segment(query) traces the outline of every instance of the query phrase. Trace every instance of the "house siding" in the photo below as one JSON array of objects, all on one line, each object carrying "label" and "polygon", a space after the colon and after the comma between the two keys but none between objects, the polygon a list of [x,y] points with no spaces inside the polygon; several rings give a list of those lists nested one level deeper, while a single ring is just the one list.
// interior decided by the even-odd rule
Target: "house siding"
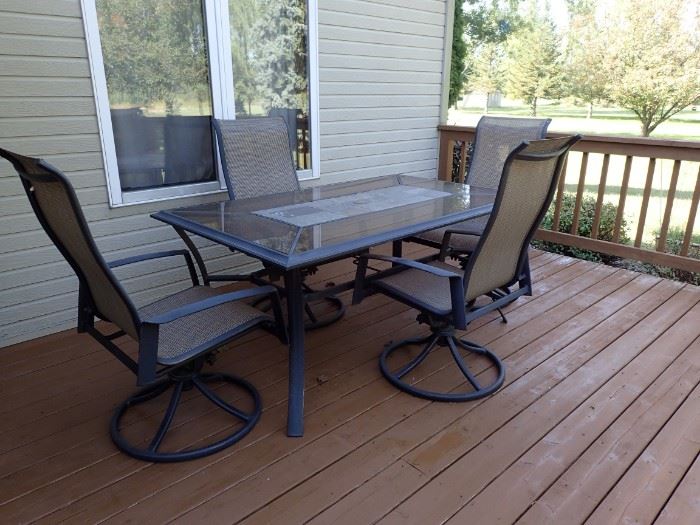
[{"label": "house siding", "polygon": [[441,0],[323,0],[319,2],[319,43],[321,183],[384,175],[399,174],[434,177],[436,172],[438,147],[437,126],[440,120],[446,12],[446,2]]},{"label": "house siding", "polygon": [[[443,47],[445,28],[445,2],[441,0],[321,0],[319,12],[321,183],[399,173],[434,177],[437,163],[437,127],[440,117]],[[163,208],[194,204],[224,198],[220,195],[195,197],[110,209],[95,104],[79,0],[0,0],[0,147],[44,158],[65,172],[74,186],[95,239],[107,261],[149,251],[182,248],[182,244],[171,228],[149,218],[150,213]],[[77,278],[43,231],[30,208],[18,177],[8,163],[1,161],[0,172],[0,347],[75,326],[77,295]],[[119,269],[118,275],[138,306],[183,288],[189,279],[180,259],[167,259],[154,264],[147,263]],[[258,265],[246,257],[197,239],[210,271],[245,271]]]}]

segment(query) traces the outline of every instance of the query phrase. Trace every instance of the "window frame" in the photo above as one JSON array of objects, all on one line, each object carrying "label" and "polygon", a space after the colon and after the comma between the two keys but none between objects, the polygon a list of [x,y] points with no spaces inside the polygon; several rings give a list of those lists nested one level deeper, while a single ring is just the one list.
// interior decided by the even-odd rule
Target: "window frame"
[{"label": "window frame", "polygon": [[[81,0],[84,27],[100,137],[110,208],[167,200],[191,196],[225,193],[226,187],[222,168],[218,157],[215,163],[217,170],[217,180],[213,181],[122,192],[117,159],[101,42],[97,17],[96,0]],[[234,89],[228,1],[202,0],[204,20],[206,31],[213,118],[235,119]],[[306,0],[307,5],[309,109],[309,133],[311,140],[311,169],[297,171],[298,180],[318,179],[320,174],[319,90],[318,49],[318,0]]]}]

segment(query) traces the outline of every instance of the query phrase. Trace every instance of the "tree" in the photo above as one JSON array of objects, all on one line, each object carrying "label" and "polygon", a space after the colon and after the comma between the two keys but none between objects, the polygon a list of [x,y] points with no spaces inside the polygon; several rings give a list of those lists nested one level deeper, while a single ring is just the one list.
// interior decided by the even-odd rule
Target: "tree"
[{"label": "tree", "polygon": [[465,61],[467,52],[467,48],[464,39],[464,15],[461,2],[457,0],[455,6],[451,57],[450,78],[450,82],[448,100],[448,106],[455,106],[464,85]]},{"label": "tree", "polygon": [[594,104],[599,104],[602,100],[610,100],[610,77],[611,73],[606,28],[601,26],[596,19],[596,2],[589,0],[568,0],[570,18],[567,36],[566,63],[564,69],[567,92],[588,104],[587,119],[592,117]]},{"label": "tree", "polygon": [[475,61],[480,46],[490,44],[498,44],[504,42],[507,36],[519,26],[520,18],[517,9],[520,0],[455,0],[455,18],[453,36],[449,103],[450,107],[455,104],[460,93],[474,71]]},{"label": "tree", "polygon": [[124,0],[114,1],[98,0],[98,14],[106,76],[111,99],[118,103],[145,105],[162,101],[167,114],[174,114],[182,99],[194,94],[200,101],[209,95],[207,58],[201,9],[197,2],[172,0]]},{"label": "tree", "polygon": [[690,5],[682,0],[623,0],[617,16],[611,20],[609,52],[613,60],[611,97],[615,103],[634,112],[641,124],[641,134],[648,137],[661,123],[691,104],[700,97],[700,20],[697,13],[690,13]]},{"label": "tree", "polygon": [[260,15],[253,29],[255,43],[252,62],[260,96],[265,109],[278,108],[298,108],[304,112],[308,111],[308,90],[306,69],[307,55],[306,0],[259,0]]},{"label": "tree", "polygon": [[542,18],[536,15],[532,6],[527,23],[509,37],[506,43],[507,51],[505,88],[507,93],[514,97],[522,100],[530,106],[532,117],[537,115],[537,103],[540,98],[558,98],[561,92],[562,72],[559,49],[559,41],[553,22],[548,18]]},{"label": "tree", "polygon": [[260,9],[258,0],[238,0],[229,4],[230,13],[231,47],[233,64],[234,84],[234,90],[236,113],[253,113],[252,105],[258,95],[258,87],[253,68],[255,32],[254,34],[253,29],[260,17]]},{"label": "tree", "polygon": [[486,94],[484,113],[488,114],[489,104],[489,96],[503,88],[503,52],[500,44],[494,43],[487,43],[478,48],[473,64],[473,68],[468,80],[468,88],[473,91],[479,91]]}]

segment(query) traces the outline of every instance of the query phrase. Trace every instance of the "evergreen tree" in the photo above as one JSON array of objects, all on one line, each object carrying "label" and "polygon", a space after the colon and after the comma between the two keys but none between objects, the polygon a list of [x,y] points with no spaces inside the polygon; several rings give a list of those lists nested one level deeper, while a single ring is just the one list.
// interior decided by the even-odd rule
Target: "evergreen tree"
[{"label": "evergreen tree", "polygon": [[596,18],[596,2],[592,0],[569,0],[569,29],[567,36],[565,74],[567,93],[588,104],[587,119],[592,117],[594,104],[610,99],[611,77],[607,30],[599,24]]},{"label": "evergreen tree", "polygon": [[507,93],[514,98],[520,99],[530,106],[532,117],[537,115],[537,103],[540,98],[557,98],[561,95],[562,71],[559,49],[559,40],[553,22],[547,17],[540,17],[536,15],[533,7],[526,23],[508,38],[506,45],[507,51],[505,88]]},{"label": "evergreen tree", "polygon": [[253,114],[252,105],[258,97],[258,88],[253,67],[255,34],[253,30],[260,16],[259,0],[238,0],[229,4],[229,10],[231,38],[231,46],[233,65],[235,106],[237,114]]},{"label": "evergreen tree", "polygon": [[464,86],[465,72],[465,60],[467,52],[467,47],[464,38],[464,15],[461,0],[456,0],[455,5],[450,74],[450,81],[448,103],[450,107],[455,105]]},{"label": "evergreen tree", "polygon": [[253,30],[255,45],[252,63],[265,111],[274,108],[297,108],[304,112],[308,112],[307,81],[307,47],[306,4],[305,0],[259,0],[260,16]]},{"label": "evergreen tree", "polygon": [[502,45],[495,43],[487,43],[478,48],[473,64],[473,68],[468,80],[468,88],[472,91],[479,91],[486,94],[484,113],[488,114],[489,104],[489,96],[494,93],[501,90],[503,86],[503,54]]},{"label": "evergreen tree", "polygon": [[518,28],[520,23],[520,17],[517,11],[520,0],[456,0],[455,7],[455,20],[453,40],[450,86],[450,106],[454,105],[460,93],[472,75],[476,66],[475,59],[479,54],[479,49],[482,45],[503,43],[509,34]]}]

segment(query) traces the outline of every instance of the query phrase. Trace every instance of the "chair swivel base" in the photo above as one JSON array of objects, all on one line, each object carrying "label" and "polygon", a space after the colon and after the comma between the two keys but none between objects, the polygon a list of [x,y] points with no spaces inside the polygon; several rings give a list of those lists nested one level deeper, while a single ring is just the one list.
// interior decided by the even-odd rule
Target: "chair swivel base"
[{"label": "chair swivel base", "polygon": [[[305,302],[305,321],[304,326],[305,330],[313,330],[328,326],[341,319],[345,313],[345,306],[340,298],[334,295],[330,295],[313,302]],[[331,312],[320,315],[314,311],[314,306],[325,302],[333,308]],[[305,293],[313,293],[312,289],[306,285],[303,285]]]},{"label": "chair swivel base", "polygon": [[[435,401],[450,402],[459,402],[475,400],[492,394],[502,386],[505,378],[505,367],[501,360],[492,352],[483,346],[459,339],[454,334],[453,329],[444,329],[432,328],[432,332],[429,336],[410,339],[388,344],[382,352],[379,362],[382,374],[396,387],[415,396]],[[440,392],[421,389],[403,380],[403,377],[420,365],[436,349],[442,347],[448,347],[453,359],[473,390],[466,392]],[[483,386],[469,369],[460,352],[459,348],[486,358],[496,367],[497,376],[495,380]],[[417,356],[397,370],[390,370],[387,361],[390,355],[398,349],[406,346],[425,344]]]},{"label": "chair swivel base", "polygon": [[[342,318],[345,313],[345,306],[341,299],[334,295],[329,295],[312,301],[308,301],[304,303],[305,319],[303,328],[307,331],[314,330],[331,325]],[[263,299],[252,304],[266,312],[269,308],[269,303],[264,299]],[[315,311],[317,307],[325,303],[333,309],[329,312],[325,312],[321,314]],[[304,293],[318,293],[306,284],[302,284]],[[264,301],[266,303],[261,305]]]},{"label": "chair swivel base", "polygon": [[[143,389],[125,401],[115,412],[111,421],[110,431],[111,437],[116,446],[126,454],[141,460],[152,462],[180,462],[199,458],[216,453],[234,444],[250,432],[260,418],[262,406],[258,392],[250,383],[240,378],[224,374],[203,374],[199,372],[200,365],[193,370],[189,367],[185,370],[176,368],[167,379]],[[210,401],[236,419],[243,422],[243,426],[222,439],[202,447],[170,452],[159,451],[160,446],[172,422],[183,391],[194,387]],[[157,431],[147,446],[136,445],[128,441],[121,433],[121,420],[129,408],[156,398],[173,386],[173,390],[169,404]],[[242,388],[253,400],[255,409],[250,413],[246,413],[224,401],[208,387],[207,382],[222,381]]]}]

